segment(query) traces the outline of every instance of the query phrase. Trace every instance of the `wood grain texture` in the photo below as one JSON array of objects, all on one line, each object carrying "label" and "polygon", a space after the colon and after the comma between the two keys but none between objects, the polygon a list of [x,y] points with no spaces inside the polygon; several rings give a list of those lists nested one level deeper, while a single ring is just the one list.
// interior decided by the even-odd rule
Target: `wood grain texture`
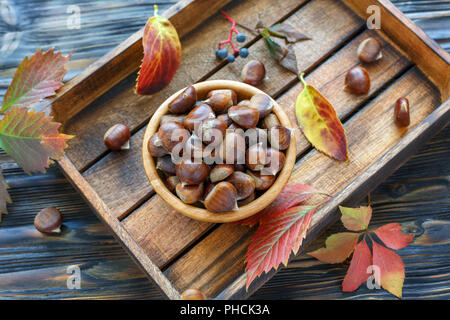
[{"label": "wood grain texture", "polygon": [[[125,228],[130,232],[157,264],[165,265],[175,257],[186,247],[212,227],[212,225],[184,218],[167,204],[158,196],[154,196],[130,215],[123,221]],[[344,119],[350,114],[355,111],[376,92],[405,71],[410,63],[383,39],[378,39],[383,43],[384,59],[377,64],[369,67],[372,77],[372,95],[356,97],[342,90],[343,79],[346,71],[358,63],[354,53],[360,41],[370,36],[379,37],[372,32],[368,31],[357,37],[316,69],[306,78],[331,100],[340,118]],[[296,85],[277,99],[291,117],[293,128],[297,122],[292,108],[297,96],[303,88],[301,82]],[[309,149],[310,145],[299,131],[296,131],[297,139],[297,155],[300,155]]]},{"label": "wood grain texture", "polygon": [[[436,223],[432,224],[431,228],[432,232],[428,232],[427,235],[428,236],[424,239],[431,239],[429,243],[433,243],[434,245],[439,238],[439,232],[435,231],[440,229],[439,228],[440,223],[438,220]],[[20,189],[20,186],[26,186],[26,184],[31,182],[31,184],[36,181],[35,176],[34,176],[30,178],[23,177],[23,173],[18,172],[20,173],[15,174],[14,172],[13,176],[17,175],[18,177],[18,181],[17,185]],[[20,296],[20,290],[24,288],[20,284],[20,276],[16,277],[14,277],[14,281],[8,282],[8,287],[12,288],[14,282],[17,284],[16,287],[19,288],[12,293],[11,296],[12,297],[15,295]],[[440,289],[437,289],[436,294],[437,295],[434,295],[432,288],[433,287],[428,286],[426,291],[422,293],[424,294],[422,295],[426,295],[430,297],[434,296],[438,296],[439,295],[438,290]],[[52,292],[57,291],[58,291],[57,287],[54,291],[52,285],[48,282],[45,282],[47,287],[46,288],[50,288],[51,289],[47,291],[47,294],[51,297]],[[39,291],[42,288],[36,288],[35,290],[31,292],[38,294],[40,293],[38,292],[44,292],[45,288]],[[14,164],[8,162],[3,164],[6,165],[6,168],[14,168]],[[91,290],[87,290],[83,291],[85,295],[89,295],[89,294],[93,293],[93,289],[89,289]],[[416,169],[415,171],[420,172],[423,168],[423,166],[421,162],[420,164]],[[430,280],[430,283],[435,285],[436,286],[434,287],[439,288],[439,284],[442,282],[435,282],[434,284],[433,280]],[[26,207],[28,208],[23,208],[23,210],[31,213],[31,206]],[[11,214],[6,217],[13,220],[7,220],[10,221],[15,221],[13,216]],[[430,163],[427,161],[431,160],[428,158],[429,153],[427,153],[427,159],[423,161],[425,162],[423,163]],[[107,297],[114,297],[114,292],[111,296],[107,293],[104,295]],[[29,198],[25,196],[22,200],[23,201],[28,201]],[[107,268],[103,268],[102,272],[103,271],[107,272],[110,270]],[[24,296],[30,295],[30,291],[27,291],[27,292]],[[417,196],[417,194],[413,192],[412,196]],[[47,200],[48,201],[53,198],[49,196]],[[62,297],[69,297],[70,293],[66,296],[59,296]],[[116,293],[117,295],[115,296],[120,297],[120,293]],[[448,146],[447,144],[447,149],[443,149],[448,151]],[[51,273],[49,273],[48,276],[51,277]],[[99,280],[99,282],[103,282],[103,278],[102,280]],[[374,294],[373,296],[378,296],[378,294]],[[42,195],[38,193],[38,197]],[[125,297],[128,295],[124,294],[123,296]],[[7,169],[10,170],[17,170],[15,169]],[[45,272],[44,272],[39,275],[45,274]],[[143,281],[147,281],[144,279],[140,280]],[[95,296],[99,297],[99,295],[92,295]],[[58,295],[53,296],[58,298]],[[439,5],[440,4],[436,3],[436,8],[438,4]],[[444,225],[444,232],[445,230],[445,223]],[[82,295],[80,294],[77,296],[79,297]],[[12,172],[8,172],[9,175]],[[33,202],[31,202],[31,205],[33,205]],[[440,236],[441,239],[444,236]],[[295,279],[295,276],[291,279]],[[104,287],[100,286],[98,287],[102,288]],[[415,286],[413,289],[417,289]],[[421,182],[419,178],[419,183]],[[439,177],[436,178],[439,180]],[[92,243],[95,245],[95,242]],[[119,289],[122,290],[122,287]],[[415,4],[411,4],[412,6]],[[39,185],[38,183],[38,187],[39,189]],[[432,200],[428,200],[426,201],[430,201]],[[441,288],[441,292],[443,291]],[[445,296],[445,292],[444,290],[444,294]],[[28,270],[31,272],[33,271]],[[446,243],[445,240],[444,243]],[[447,157],[448,159],[448,154]],[[43,189],[46,190],[48,189]],[[438,239],[435,238],[437,237]],[[25,275],[24,278],[25,280]],[[36,283],[38,282],[33,282]],[[72,293],[75,294],[77,293]]]},{"label": "wood grain texture", "polygon": [[[82,174],[93,187],[115,216],[120,218],[127,215],[131,210],[145,201],[154,193],[143,171],[141,152],[126,151],[118,153],[110,153]],[[299,54],[299,70],[306,70],[316,65],[316,61],[320,61],[324,59],[341,45],[362,26],[362,21],[340,3],[329,0],[320,0],[309,3],[296,12],[286,20],[294,25],[305,28],[305,20],[312,26],[310,32],[314,32],[314,40],[296,44],[295,49]],[[287,71],[273,62],[265,47],[262,38],[250,47],[251,58],[263,60],[268,69],[267,73],[270,74],[270,78],[260,89],[272,96],[276,96],[281,90],[298,81],[295,75]],[[240,80],[240,71],[244,63],[243,59],[238,59],[235,63],[227,65],[214,75],[212,79]],[[141,146],[145,127],[135,134],[130,140],[132,146]],[[200,52],[196,50],[191,52],[194,56],[186,56],[185,61],[189,59],[196,60],[201,60],[202,55],[198,56]],[[323,11],[327,8],[328,15],[339,17],[329,24],[330,16],[317,14]],[[189,84],[184,77],[184,84],[177,89]],[[310,45],[314,50],[304,50]],[[206,33],[198,32],[203,37]],[[68,157],[72,159],[69,149]],[[235,7],[236,11],[243,8]],[[160,105],[155,105],[154,110]],[[125,176],[123,172],[129,172]],[[257,3],[263,5],[262,1]],[[185,53],[189,50],[185,48]],[[314,20],[314,24],[310,23]]]},{"label": "wood grain texture", "polygon": [[[416,106],[415,110],[411,110],[411,125],[408,130],[411,130],[430,114],[439,103],[439,92],[425,80],[424,76],[414,67],[380,94],[363,109],[344,124],[348,138],[350,162],[346,163],[337,162],[314,150],[311,151],[299,160],[288,183],[306,183],[329,194],[336,195],[341,190],[341,198],[349,183],[365,172],[406,134],[406,130],[399,130],[392,120],[394,102],[391,95],[397,95],[407,97],[412,105]],[[216,259],[216,248],[212,245],[214,237],[223,239],[220,244],[221,252],[226,252],[232,248],[238,247],[245,248],[237,256],[243,262],[250,237],[246,235],[251,232],[241,228],[234,228],[227,226],[221,226],[201,242],[205,245],[197,245],[169,267],[165,273],[177,289],[181,291],[189,287],[197,287],[204,291],[211,296],[216,296],[223,288],[220,283],[213,280],[220,274],[222,279],[227,278],[229,282],[233,280],[233,276],[242,272],[244,267],[243,263],[236,264],[237,269],[222,268],[223,265],[227,265],[228,255],[224,254]],[[334,219],[332,217],[339,203],[333,204],[334,198],[328,204],[317,211],[313,218],[308,234],[324,228]],[[198,272],[188,274],[183,271],[187,268],[194,269]],[[257,284],[249,288],[251,292],[261,284]],[[229,257],[233,261],[239,259],[235,256]],[[234,239],[242,239],[245,245]],[[241,286],[245,283],[240,277]],[[245,290],[242,286],[239,291]]]}]

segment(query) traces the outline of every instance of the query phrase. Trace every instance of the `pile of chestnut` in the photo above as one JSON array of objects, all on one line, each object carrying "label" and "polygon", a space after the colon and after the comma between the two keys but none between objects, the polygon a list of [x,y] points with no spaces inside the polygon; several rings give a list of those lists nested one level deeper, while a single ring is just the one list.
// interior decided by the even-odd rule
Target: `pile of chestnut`
[{"label": "pile of chestnut", "polygon": [[282,126],[273,111],[273,100],[265,94],[258,94],[238,102],[238,97],[235,91],[228,89],[211,90],[204,101],[198,101],[196,89],[190,85],[168,105],[169,112],[161,117],[158,131],[148,140],[148,151],[155,160],[157,170],[169,189],[179,197],[184,203],[205,208],[209,211],[217,213],[231,211],[251,202],[271,186],[285,163],[285,150],[290,146],[291,130]]}]

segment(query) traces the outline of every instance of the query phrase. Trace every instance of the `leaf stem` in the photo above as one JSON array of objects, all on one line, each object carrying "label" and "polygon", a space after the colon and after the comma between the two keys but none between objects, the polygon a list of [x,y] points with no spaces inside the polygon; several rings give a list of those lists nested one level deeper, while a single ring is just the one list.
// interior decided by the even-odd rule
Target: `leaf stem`
[{"label": "leaf stem", "polygon": [[299,78],[302,83],[304,86],[305,88],[307,85],[307,84],[304,78],[304,74],[305,74],[304,72],[300,74]]}]

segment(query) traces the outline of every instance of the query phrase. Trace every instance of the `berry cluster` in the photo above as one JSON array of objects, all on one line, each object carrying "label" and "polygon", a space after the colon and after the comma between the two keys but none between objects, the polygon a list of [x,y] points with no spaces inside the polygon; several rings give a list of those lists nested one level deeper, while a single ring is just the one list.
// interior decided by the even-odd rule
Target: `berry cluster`
[{"label": "berry cluster", "polygon": [[[230,62],[235,62],[235,56],[237,53],[240,57],[245,58],[248,56],[249,52],[247,48],[243,48],[237,49],[235,45],[233,44],[232,39],[233,33],[236,33],[236,41],[241,43],[245,42],[246,38],[245,34],[239,32],[236,28],[236,22],[230,17],[222,11],[221,13],[232,23],[230,30],[228,39],[221,41],[218,45],[218,49],[216,49],[216,57],[219,59],[226,59]],[[228,49],[221,47],[228,43],[233,50],[232,54],[228,54]]]}]

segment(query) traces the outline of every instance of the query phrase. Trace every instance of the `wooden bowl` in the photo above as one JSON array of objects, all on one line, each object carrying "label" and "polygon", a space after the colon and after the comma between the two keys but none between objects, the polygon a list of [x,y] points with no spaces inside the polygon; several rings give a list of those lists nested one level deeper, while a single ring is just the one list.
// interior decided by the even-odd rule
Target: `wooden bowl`
[{"label": "wooden bowl", "polygon": [[[225,223],[242,220],[253,215],[262,210],[272,203],[282,190],[287,182],[290,176],[294,166],[296,157],[296,148],[295,137],[292,133],[290,145],[286,151],[286,158],[284,166],[273,185],[260,196],[250,203],[241,207],[237,210],[223,213],[215,213],[208,210],[183,203],[177,196],[168,189],[156,170],[154,158],[148,152],[147,145],[149,138],[158,130],[161,117],[168,113],[168,105],[185,89],[182,89],[171,96],[160,106],[152,117],[146,130],[143,142],[143,162],[146,174],[156,193],[177,211],[190,218],[206,222]],[[248,99],[255,94],[264,92],[252,86],[239,82],[227,80],[214,80],[197,83],[193,85],[196,89],[199,100],[204,100],[208,92],[215,89],[233,89],[237,94],[239,100]],[[291,128],[290,120],[278,104],[274,100],[274,112],[283,126]]]}]

